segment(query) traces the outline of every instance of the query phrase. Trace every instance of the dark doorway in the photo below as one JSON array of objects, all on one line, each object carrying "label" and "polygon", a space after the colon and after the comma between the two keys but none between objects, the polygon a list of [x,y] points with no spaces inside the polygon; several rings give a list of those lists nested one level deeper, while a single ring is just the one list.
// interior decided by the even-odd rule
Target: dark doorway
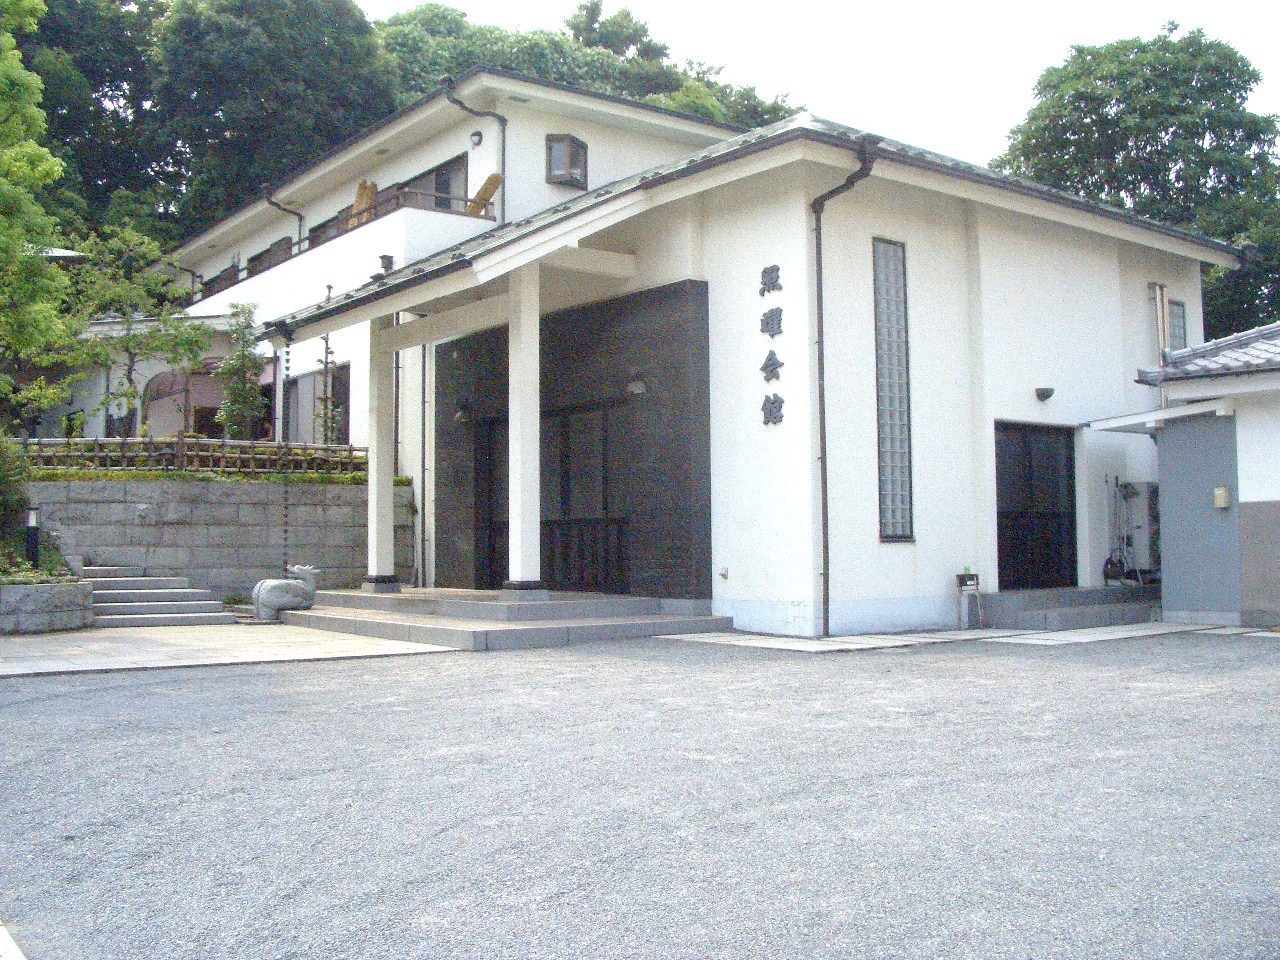
[{"label": "dark doorway", "polygon": [[[624,400],[619,399],[543,412],[541,423],[541,561],[543,580],[550,589],[627,594],[629,587],[628,519],[610,488],[617,471],[616,449],[625,426]],[[496,589],[506,578],[508,566],[508,436],[506,419],[493,418],[476,424],[476,584],[483,589]]]},{"label": "dark doorway", "polygon": [[999,584],[1000,590],[1073,587],[1077,585],[1077,567],[1074,440],[1073,429],[1026,424],[996,423],[996,466]]}]

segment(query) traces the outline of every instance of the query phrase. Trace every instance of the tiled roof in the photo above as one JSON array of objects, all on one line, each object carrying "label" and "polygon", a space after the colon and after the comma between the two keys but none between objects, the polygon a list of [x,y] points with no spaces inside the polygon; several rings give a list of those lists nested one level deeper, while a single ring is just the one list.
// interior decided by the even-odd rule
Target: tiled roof
[{"label": "tiled roof", "polygon": [[1178,227],[1150,220],[1082,197],[874,135],[803,112],[779,122],[716,143],[700,151],[593,190],[524,219],[499,226],[398,269],[358,289],[266,324],[268,328],[292,330],[343,312],[358,303],[370,302],[468,266],[488,253],[631,192],[648,189],[795,140],[808,140],[849,148],[861,142],[868,143],[875,159],[913,166],[1032,197],[1121,222],[1233,256],[1239,251],[1230,244]]},{"label": "tiled roof", "polygon": [[1200,345],[1166,353],[1164,366],[1155,370],[1139,371],[1139,381],[1153,386],[1173,381],[1246,374],[1280,369],[1280,322],[1249,330]]}]

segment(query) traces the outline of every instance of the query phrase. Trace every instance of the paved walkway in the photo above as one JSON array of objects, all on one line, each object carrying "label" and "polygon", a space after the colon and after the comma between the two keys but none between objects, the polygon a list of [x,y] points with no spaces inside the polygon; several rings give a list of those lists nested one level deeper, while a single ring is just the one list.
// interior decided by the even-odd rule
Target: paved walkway
[{"label": "paved walkway", "polygon": [[894,634],[869,634],[819,639],[812,639],[730,632],[674,635],[661,638],[696,643],[711,643],[750,648],[810,653],[837,653],[899,648],[930,644],[970,641],[1051,646],[1159,636],[1169,634],[1199,632],[1225,636],[1236,635],[1280,639],[1280,633],[1241,628],[1215,628],[1191,624],[1154,622],[1148,623],[1045,632],[989,629],[961,631],[936,631]]},{"label": "paved walkway", "polygon": [[26,636],[0,638],[0,677],[12,676],[275,662],[398,656],[457,651],[447,647],[363,637],[280,624],[237,624],[222,626],[187,626],[95,629]]}]

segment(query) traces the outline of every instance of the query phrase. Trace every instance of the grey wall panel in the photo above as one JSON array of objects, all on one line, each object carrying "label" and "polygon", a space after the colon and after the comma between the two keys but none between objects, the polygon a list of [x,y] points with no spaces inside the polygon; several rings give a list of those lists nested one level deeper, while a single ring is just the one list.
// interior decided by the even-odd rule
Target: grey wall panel
[{"label": "grey wall panel", "polygon": [[[1240,511],[1236,502],[1237,462],[1234,417],[1205,416],[1171,422],[1158,433],[1162,570],[1162,600],[1165,613],[1215,613],[1229,619],[1239,616],[1241,609],[1241,566]],[[1214,507],[1214,489],[1220,485],[1231,489],[1231,505],[1227,510]]]}]

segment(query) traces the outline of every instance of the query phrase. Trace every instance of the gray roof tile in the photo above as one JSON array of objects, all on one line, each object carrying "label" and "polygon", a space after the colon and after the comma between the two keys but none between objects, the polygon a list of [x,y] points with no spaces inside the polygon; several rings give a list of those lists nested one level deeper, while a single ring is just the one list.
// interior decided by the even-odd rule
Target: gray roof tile
[{"label": "gray roof tile", "polygon": [[1280,321],[1181,350],[1166,352],[1163,365],[1159,369],[1139,371],[1139,381],[1153,386],[1175,381],[1246,374],[1280,369]]}]

